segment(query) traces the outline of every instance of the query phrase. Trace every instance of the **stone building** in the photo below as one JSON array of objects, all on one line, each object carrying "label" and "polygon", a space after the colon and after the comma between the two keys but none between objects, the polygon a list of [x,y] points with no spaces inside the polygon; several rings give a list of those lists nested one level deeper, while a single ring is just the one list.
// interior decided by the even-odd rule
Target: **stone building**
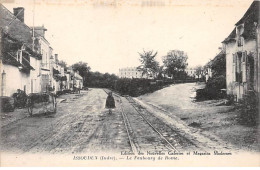
[{"label": "stone building", "polygon": [[235,25],[235,27],[228,37],[222,42],[225,48],[226,58],[226,77],[227,93],[235,96],[237,101],[242,98],[250,92],[255,92],[259,93],[259,40],[259,17],[260,1],[254,1],[244,15]]}]

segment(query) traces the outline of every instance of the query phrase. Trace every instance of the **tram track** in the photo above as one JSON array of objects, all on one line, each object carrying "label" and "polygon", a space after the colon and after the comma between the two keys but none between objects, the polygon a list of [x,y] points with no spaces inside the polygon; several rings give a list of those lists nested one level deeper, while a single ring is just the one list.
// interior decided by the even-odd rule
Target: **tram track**
[{"label": "tram track", "polygon": [[[142,146],[143,144],[137,142],[136,138],[140,138],[141,137],[136,135],[138,134],[134,132],[132,126],[128,117],[124,109],[122,98],[127,100],[128,102],[134,109],[139,116],[140,118],[138,119],[142,119],[144,123],[148,125],[152,130],[154,132],[159,136],[156,137],[161,139],[155,139],[158,141],[162,141],[159,143],[163,143],[164,147],[165,148],[169,151],[179,152],[179,151],[172,143],[173,140],[168,140],[165,136],[158,128],[153,125],[153,123],[148,120],[139,110],[136,105],[138,104],[133,100],[133,98],[129,96],[122,96],[116,93],[114,93],[115,96],[119,98],[121,114],[122,114],[123,119],[126,129],[129,141],[131,148],[134,154],[135,153],[141,152],[143,147]],[[103,90],[107,93],[108,93],[105,89]],[[128,116],[133,116],[132,114]]]}]

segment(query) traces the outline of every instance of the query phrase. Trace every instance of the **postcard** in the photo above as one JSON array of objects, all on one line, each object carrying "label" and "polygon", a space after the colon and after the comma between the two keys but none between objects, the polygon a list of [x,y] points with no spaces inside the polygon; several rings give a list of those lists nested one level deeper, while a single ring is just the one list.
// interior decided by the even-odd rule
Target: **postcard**
[{"label": "postcard", "polygon": [[260,53],[259,0],[195,0],[17,0],[1,0],[0,9],[0,68],[1,72],[0,87],[1,125],[0,152],[0,166],[7,167],[13,166],[24,167],[38,166],[79,167],[179,167],[207,166],[212,167],[229,166],[260,167],[259,142],[259,129]]}]

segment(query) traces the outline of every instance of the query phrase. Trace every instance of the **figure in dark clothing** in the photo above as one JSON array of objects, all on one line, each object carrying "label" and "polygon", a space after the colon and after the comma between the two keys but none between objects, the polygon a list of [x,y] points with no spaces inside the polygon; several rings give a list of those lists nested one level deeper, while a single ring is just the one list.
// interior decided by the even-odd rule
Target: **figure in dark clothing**
[{"label": "figure in dark clothing", "polygon": [[107,107],[109,109],[109,113],[112,113],[112,110],[110,109],[115,108],[115,101],[112,95],[112,92],[110,92],[109,91],[108,96],[106,100],[106,109]]}]

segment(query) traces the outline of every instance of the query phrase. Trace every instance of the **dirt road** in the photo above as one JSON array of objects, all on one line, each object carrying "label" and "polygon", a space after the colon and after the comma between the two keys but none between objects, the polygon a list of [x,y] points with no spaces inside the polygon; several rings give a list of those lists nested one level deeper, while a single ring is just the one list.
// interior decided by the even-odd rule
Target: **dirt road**
[{"label": "dirt road", "polygon": [[[181,95],[183,98],[175,96],[173,100],[169,101],[170,91],[176,89],[175,87],[169,87],[149,95],[138,98],[124,97],[114,94],[116,105],[111,114],[104,108],[107,95],[103,89],[91,89],[87,91],[82,91],[81,94],[72,94],[62,95],[59,99],[60,103],[57,104],[57,114],[35,114],[30,117],[24,117],[10,123],[0,122],[5,124],[1,128],[1,139],[0,141],[1,151],[21,153],[50,153],[54,154],[61,153],[87,153],[110,152],[116,153],[125,152],[142,152],[149,151],[153,152],[168,151],[176,151],[199,150],[204,151],[210,149],[226,149],[228,150],[232,148],[225,142],[200,133],[201,131],[193,127],[188,126],[183,120],[178,117],[178,114],[182,115],[189,111],[188,107],[191,107],[193,111],[197,108],[195,103],[189,103],[190,98],[186,96]],[[173,102],[171,112],[167,111],[163,107],[169,105],[169,102]],[[182,87],[183,91],[174,94],[191,94]],[[190,88],[193,85],[183,85]],[[13,112],[13,115],[20,113]],[[176,112],[176,115],[171,114]]]},{"label": "dirt road", "polygon": [[130,149],[120,112],[116,108],[113,113],[114,114],[108,115],[108,110],[104,109],[105,104],[106,94],[102,89],[93,89],[88,91],[84,91],[80,94],[75,94],[63,95],[62,97],[64,101],[58,104],[56,114],[50,114],[46,115],[42,114],[35,114],[34,116],[25,118],[10,124],[6,125],[1,128],[1,150],[4,151],[18,152],[22,153],[27,152],[33,153],[37,152],[60,153],[66,153],[93,152],[91,151],[98,152],[104,150],[110,151],[111,150],[124,150],[128,151]]}]

